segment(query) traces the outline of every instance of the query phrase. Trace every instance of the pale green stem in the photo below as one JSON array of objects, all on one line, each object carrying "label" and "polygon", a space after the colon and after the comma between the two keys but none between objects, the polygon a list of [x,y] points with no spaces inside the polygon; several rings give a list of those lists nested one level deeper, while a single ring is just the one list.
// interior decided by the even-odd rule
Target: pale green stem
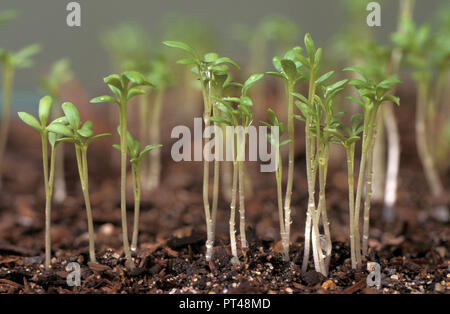
[{"label": "pale green stem", "polygon": [[87,147],[79,147],[77,144],[75,147],[78,167],[80,179],[83,195],[85,202],[87,218],[89,239],[89,253],[91,262],[96,262],[95,251],[95,237],[94,230],[92,213],[89,194],[88,181],[88,176],[87,151]]},{"label": "pale green stem", "polygon": [[[64,201],[67,195],[66,186],[64,163],[64,145],[58,145],[58,149],[55,155],[55,176],[54,181],[55,183],[53,197],[56,202],[60,203]],[[53,106],[51,115],[53,119],[60,117],[63,113],[63,112],[60,106]],[[59,99],[58,93],[54,93],[54,99],[57,104]]]},{"label": "pale green stem", "polygon": [[369,144],[367,160],[366,181],[365,188],[366,194],[364,204],[364,221],[363,228],[362,251],[363,255],[366,256],[368,252],[369,225],[370,223],[370,211],[372,195],[373,173],[373,167],[374,149],[376,138],[377,128],[376,121],[378,105],[377,106],[374,115],[375,116],[372,122],[371,127],[369,138]]},{"label": "pale green stem", "polygon": [[[248,247],[246,238],[245,217],[245,178],[244,165],[244,161],[238,161],[239,173],[239,203],[240,223],[240,227],[241,247],[245,255]],[[239,160],[244,160],[246,140],[245,141],[246,133],[244,136],[242,143],[240,143],[239,153],[241,157]]]},{"label": "pale green stem", "polygon": [[141,193],[140,172],[140,167],[139,163],[135,164],[132,164],[132,179],[133,183],[134,203],[134,225],[132,239],[131,250],[136,252],[138,245],[139,226],[140,204]]},{"label": "pale green stem", "polygon": [[49,187],[49,182],[48,159],[48,134],[46,131],[42,131],[41,134],[42,150],[42,154],[44,181],[44,186],[46,195],[45,210],[45,268],[49,269],[51,262],[51,236],[50,232],[51,228],[51,191]]},{"label": "pale green stem", "polygon": [[[291,202],[293,185],[294,169],[294,134],[294,115],[293,111],[294,101],[292,93],[293,93],[293,84],[288,81],[286,88],[287,99],[288,107],[288,134],[290,142],[289,143],[288,169],[288,173],[286,189],[285,201],[284,205],[285,231],[285,236],[287,239],[287,251],[289,251],[289,244],[291,217]],[[289,259],[289,255],[285,253],[285,258]],[[282,242],[286,243],[286,239]]]},{"label": "pale green stem", "polygon": [[346,146],[347,161],[348,175],[349,197],[349,209],[350,231],[349,233],[350,237],[351,261],[352,269],[356,269],[357,265],[355,245],[355,220],[354,222],[355,214],[355,208],[354,185],[354,164],[355,146],[355,142],[349,145],[351,146]]},{"label": "pale green stem", "polygon": [[[308,115],[306,118],[305,127],[305,143],[306,165],[307,174],[308,190],[308,202],[307,215],[305,225],[305,240],[304,255],[302,265],[302,272],[306,272],[308,265],[310,249],[311,235],[311,226],[312,216],[315,210],[315,201],[314,197],[315,189],[314,151],[314,140],[312,137],[310,130],[310,126],[312,122],[312,118]],[[313,103],[315,92],[315,87],[314,69],[311,69],[310,74],[309,90],[309,94],[308,98],[310,103]]]},{"label": "pale green stem", "polygon": [[233,166],[232,187],[232,192],[230,210],[230,218],[229,222],[230,234],[230,242],[232,253],[235,263],[239,261],[237,253],[236,237],[235,222],[236,200],[237,187],[238,175],[238,166],[237,162],[233,162]]},{"label": "pale green stem", "polygon": [[[207,232],[206,251],[205,257],[206,261],[210,261],[212,257],[212,251],[214,243],[214,231],[212,228],[213,223],[211,217],[210,207],[209,200],[209,161],[206,159],[204,159],[203,164],[203,200],[205,216],[207,228]],[[211,109],[209,93],[211,90],[209,85],[208,91],[204,82],[201,82],[204,101],[204,118],[205,129],[210,126],[210,121]]]},{"label": "pale green stem", "polygon": [[[121,206],[122,228],[123,242],[124,252],[130,269],[134,269],[135,267],[132,259],[130,250],[129,246],[128,233],[127,223],[126,202],[126,176],[127,168],[126,170],[127,162],[127,121],[127,101],[126,96],[122,98],[120,108],[120,125],[121,133],[120,137],[121,157]],[[124,90],[123,93],[125,95],[128,93]]]}]

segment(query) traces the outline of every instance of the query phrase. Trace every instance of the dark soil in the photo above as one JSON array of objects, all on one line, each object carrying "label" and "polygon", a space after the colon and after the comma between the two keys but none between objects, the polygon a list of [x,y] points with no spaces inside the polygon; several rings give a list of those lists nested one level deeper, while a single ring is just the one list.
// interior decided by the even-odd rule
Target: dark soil
[{"label": "dark soil", "polygon": [[[144,193],[141,209],[139,248],[134,254],[135,270],[127,269],[122,249],[120,212],[118,154],[112,150],[108,140],[93,144],[89,152],[90,189],[95,224],[97,263],[88,262],[88,239],[84,205],[71,146],[66,145],[66,164],[69,196],[63,204],[54,204],[52,211],[52,269],[45,271],[43,265],[44,192],[42,178],[39,137],[32,129],[14,122],[3,169],[4,176],[0,206],[0,293],[346,293],[450,293],[449,224],[434,218],[426,184],[415,149],[412,120],[414,116],[413,102],[402,96],[402,104],[397,113],[401,121],[402,147],[402,162],[395,223],[385,224],[381,219],[381,206],[374,203],[371,213],[370,253],[367,259],[381,264],[382,280],[380,289],[366,287],[367,270],[353,271],[350,266],[348,238],[348,208],[345,161],[339,159],[330,166],[327,200],[333,239],[333,249],[329,278],[316,273],[311,262],[308,272],[302,273],[304,217],[307,199],[304,152],[300,127],[296,152],[296,173],[294,187],[290,263],[282,260],[276,207],[275,180],[272,174],[260,174],[256,163],[248,163],[248,172],[251,178],[253,195],[248,197],[246,206],[248,250],[241,258],[241,265],[233,266],[230,262],[230,251],[228,237],[228,203],[221,198],[218,215],[217,236],[213,260],[207,264],[204,258],[205,228],[201,184],[201,163],[174,163],[170,156],[170,129],[175,122],[166,123],[163,156],[163,181],[160,189]],[[81,266],[81,287],[69,287],[66,282],[67,272],[65,268],[69,262],[78,262]],[[132,191],[128,190],[128,220],[130,228],[133,214]],[[446,188],[450,186],[450,172],[442,174]],[[81,113],[91,118],[96,113]]]}]

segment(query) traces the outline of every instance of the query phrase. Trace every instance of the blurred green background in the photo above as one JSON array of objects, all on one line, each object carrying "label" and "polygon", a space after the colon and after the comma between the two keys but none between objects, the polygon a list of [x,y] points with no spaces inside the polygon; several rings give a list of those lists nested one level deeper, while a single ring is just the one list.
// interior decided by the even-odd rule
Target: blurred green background
[{"label": "blurred green background", "polygon": [[[109,58],[100,39],[101,34],[123,22],[133,22],[143,26],[148,32],[151,45],[156,48],[161,46],[161,41],[172,39],[163,37],[164,21],[170,14],[183,14],[207,23],[216,36],[217,48],[220,54],[232,57],[244,65],[247,63],[247,50],[232,34],[233,25],[244,24],[254,27],[266,16],[283,15],[295,22],[299,28],[298,44],[306,31],[310,32],[319,46],[331,47],[336,32],[349,20],[340,1],[332,0],[204,0],[154,0],[150,1],[136,0],[79,0],[82,11],[81,22],[83,26],[71,28],[66,25],[66,5],[71,1],[51,0],[30,1],[26,0],[1,0],[0,10],[15,9],[20,12],[19,18],[0,30],[0,47],[10,50],[17,50],[34,42],[42,44],[44,50],[35,57],[35,66],[30,69],[18,71],[15,82],[15,104],[28,103],[27,99],[33,99],[34,95],[40,94],[37,82],[38,78],[48,70],[52,62],[64,57],[70,58],[73,70],[83,86],[92,95],[103,86],[102,78],[112,71]],[[397,0],[381,1],[382,6],[382,26],[369,29],[382,43],[389,40],[388,34],[395,29],[398,5]],[[419,24],[426,20],[431,22],[437,10],[447,0],[418,0],[414,18]],[[366,23],[367,11],[362,11],[360,21],[360,27],[369,28]]]}]

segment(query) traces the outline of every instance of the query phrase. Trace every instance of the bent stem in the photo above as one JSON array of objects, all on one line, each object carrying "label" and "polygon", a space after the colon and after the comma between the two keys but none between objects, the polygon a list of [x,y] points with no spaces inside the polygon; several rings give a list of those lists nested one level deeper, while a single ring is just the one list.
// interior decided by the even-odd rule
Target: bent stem
[{"label": "bent stem", "polygon": [[132,179],[133,183],[134,203],[134,223],[132,239],[131,250],[136,252],[138,245],[139,222],[140,208],[141,187],[140,178],[140,164],[132,164]]},{"label": "bent stem", "polygon": [[[3,161],[6,144],[7,142],[9,126],[11,110],[11,98],[12,90],[14,75],[14,68],[10,65],[6,63],[4,66],[3,75],[3,104],[0,131],[0,165],[3,165]],[[0,168],[0,187],[1,189],[2,176],[2,172]]]},{"label": "bent stem", "polygon": [[89,241],[89,253],[91,262],[96,262],[95,251],[95,239],[93,222],[92,213],[89,194],[88,183],[88,175],[87,152],[87,147],[80,147],[76,144],[76,156],[78,168],[83,195],[85,202],[87,218],[88,225]]},{"label": "bent stem", "polygon": [[[283,257],[284,261],[289,261],[289,237],[285,227],[290,223],[287,217],[288,213],[283,213],[283,207],[282,184],[282,164],[281,155],[279,147],[278,148],[277,157],[278,167],[276,171],[277,196],[280,228],[281,239],[282,243],[283,251]],[[290,217],[290,211],[289,214]]]}]

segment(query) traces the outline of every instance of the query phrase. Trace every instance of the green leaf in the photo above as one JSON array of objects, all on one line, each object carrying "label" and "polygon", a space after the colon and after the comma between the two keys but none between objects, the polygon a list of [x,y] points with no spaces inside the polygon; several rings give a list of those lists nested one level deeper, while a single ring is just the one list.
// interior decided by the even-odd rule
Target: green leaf
[{"label": "green leaf", "polygon": [[204,59],[204,61],[209,62],[213,62],[217,60],[218,58],[218,54],[213,52],[205,54]]},{"label": "green leaf", "polygon": [[71,127],[75,130],[77,130],[80,126],[80,117],[78,109],[71,103],[70,102],[66,102],[62,104],[62,108],[67,119]]},{"label": "green leaf", "polygon": [[119,89],[122,89],[123,87],[123,83],[121,77],[117,74],[113,74],[104,78],[104,82],[108,85],[111,85]]},{"label": "green leaf", "polygon": [[363,119],[363,115],[361,114],[356,114],[351,117],[351,126],[353,131],[355,131],[358,127]]},{"label": "green leaf", "polygon": [[365,72],[362,68],[356,67],[347,67],[342,70],[344,71],[351,71],[359,73],[367,82],[368,80],[368,78]]},{"label": "green leaf", "polygon": [[179,60],[175,63],[182,65],[188,65],[192,64],[193,65],[198,65],[198,62],[195,60],[191,58],[184,58]]},{"label": "green leaf", "polygon": [[280,147],[284,146],[290,143],[292,141],[289,139],[287,140],[285,140],[279,144],[279,148]]},{"label": "green leaf", "polygon": [[149,152],[152,150],[159,148],[163,146],[162,144],[158,144],[154,145],[148,145],[140,152],[139,157],[141,159]]},{"label": "green leaf", "polygon": [[329,78],[333,75],[334,71],[330,71],[330,72],[324,74],[318,78],[315,82],[317,84],[319,84],[323,82]]},{"label": "green leaf", "polygon": [[398,106],[400,106],[400,98],[392,95],[387,95],[382,98],[383,103],[385,101],[390,101],[394,103]]},{"label": "green leaf", "polygon": [[93,129],[92,131],[93,125],[91,121],[86,121],[82,127],[78,130],[77,129],[77,133],[83,137],[87,138],[91,136],[93,133]]},{"label": "green leaf", "polygon": [[146,81],[143,75],[140,73],[136,71],[127,71],[122,74],[122,75],[126,77],[129,81],[137,85],[143,85]]},{"label": "green leaf", "polygon": [[200,60],[200,58],[196,51],[193,49],[188,45],[184,43],[176,41],[164,41],[163,44],[169,47],[176,48],[180,49],[186,52],[196,59],[199,60]]},{"label": "green leaf", "polygon": [[112,147],[120,151],[121,151],[121,148],[119,144],[113,144]]},{"label": "green leaf", "polygon": [[53,123],[48,126],[47,129],[48,132],[52,132],[66,137],[72,138],[73,136],[72,130],[68,127],[62,124],[57,123]]},{"label": "green leaf", "polygon": [[315,48],[314,43],[311,37],[310,33],[307,33],[304,38],[304,41],[307,52],[311,62],[315,56]]},{"label": "green leaf", "polygon": [[294,62],[290,60],[286,59],[282,59],[280,62],[283,70],[287,77],[290,82],[294,81],[297,76],[297,69]]},{"label": "green leaf", "polygon": [[231,65],[238,70],[240,70],[240,68],[238,64],[234,61],[231,59],[227,57],[223,57],[216,59],[213,63],[217,65],[223,63],[227,63]]},{"label": "green leaf", "polygon": [[286,80],[286,77],[281,74],[277,72],[266,72],[267,75],[275,76],[283,79]]},{"label": "green leaf", "polygon": [[141,95],[146,93],[146,92],[140,89],[136,88],[133,88],[129,90],[128,95],[128,100],[137,95]]},{"label": "green leaf", "polygon": [[362,106],[363,107],[365,107],[365,105],[361,100],[351,96],[347,96],[346,99],[350,100]]},{"label": "green leaf", "polygon": [[218,124],[222,123],[228,125],[230,125],[231,124],[229,120],[223,117],[213,116],[214,117],[210,117],[210,121],[216,123],[220,123]]},{"label": "green leaf", "polygon": [[99,134],[94,136],[90,138],[89,139],[87,142],[89,144],[96,140],[107,137],[111,136],[111,134],[107,133],[102,133],[104,134]]},{"label": "green leaf", "polygon": [[250,76],[244,84],[242,90],[242,95],[246,95],[250,87],[251,87],[257,82],[263,78],[264,74],[254,74]]},{"label": "green leaf", "polygon": [[30,113],[22,112],[18,112],[18,115],[21,120],[26,124],[32,127],[38,131],[42,131],[42,127],[36,118],[29,114]]},{"label": "green leaf", "polygon": [[96,97],[90,100],[90,103],[118,103],[118,102],[114,97],[107,95],[102,96]]},{"label": "green leaf", "polygon": [[57,140],[61,137],[57,134],[52,132],[49,132],[48,135],[48,140],[53,149],[54,149],[56,144],[58,143]]},{"label": "green leaf", "polygon": [[49,117],[52,105],[52,101],[53,101],[52,97],[47,95],[42,98],[41,99],[39,103],[39,118],[43,127],[46,125]]}]

